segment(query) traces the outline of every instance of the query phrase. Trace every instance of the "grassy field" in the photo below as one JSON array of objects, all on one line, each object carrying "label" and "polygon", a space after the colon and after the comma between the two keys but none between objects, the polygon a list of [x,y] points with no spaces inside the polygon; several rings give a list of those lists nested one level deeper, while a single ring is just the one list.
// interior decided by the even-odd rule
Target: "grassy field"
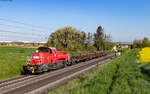
[{"label": "grassy field", "polygon": [[75,79],[69,82],[65,85],[55,90],[50,92],[49,94],[150,94],[150,63],[137,63],[136,60],[136,56],[138,51],[129,51],[124,54],[105,64],[94,69],[90,72],[86,73]]},{"label": "grassy field", "polygon": [[22,70],[22,66],[27,64],[28,58],[30,58],[30,57],[35,50],[35,48],[31,48],[15,47],[11,47],[1,46],[0,49],[0,80],[16,76],[21,74]]}]

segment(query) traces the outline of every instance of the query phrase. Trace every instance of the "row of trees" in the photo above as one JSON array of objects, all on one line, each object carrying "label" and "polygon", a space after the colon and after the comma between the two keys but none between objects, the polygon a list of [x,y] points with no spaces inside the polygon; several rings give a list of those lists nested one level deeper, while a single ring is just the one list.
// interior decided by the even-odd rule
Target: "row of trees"
[{"label": "row of trees", "polygon": [[149,37],[144,37],[144,39],[142,40],[134,40],[133,44],[133,48],[137,48],[150,47],[150,42],[148,38]]},{"label": "row of trees", "polygon": [[104,29],[100,26],[96,29],[98,30],[93,34],[89,32],[87,33],[84,32],[71,27],[66,27],[58,29],[56,32],[50,34],[48,42],[47,41],[46,46],[51,46],[55,47],[60,50],[69,50],[73,51],[73,50],[75,51],[80,50],[84,51],[82,50],[90,50],[88,51],[97,50],[104,50],[111,49],[113,45],[111,42],[111,36],[104,33]]}]

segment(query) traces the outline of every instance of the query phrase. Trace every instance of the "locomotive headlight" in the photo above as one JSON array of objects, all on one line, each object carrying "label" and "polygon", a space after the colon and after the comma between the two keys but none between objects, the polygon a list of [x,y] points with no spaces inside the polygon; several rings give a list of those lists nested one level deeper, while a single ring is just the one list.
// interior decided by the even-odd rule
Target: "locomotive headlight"
[{"label": "locomotive headlight", "polygon": [[39,56],[33,56],[34,59],[39,59]]}]

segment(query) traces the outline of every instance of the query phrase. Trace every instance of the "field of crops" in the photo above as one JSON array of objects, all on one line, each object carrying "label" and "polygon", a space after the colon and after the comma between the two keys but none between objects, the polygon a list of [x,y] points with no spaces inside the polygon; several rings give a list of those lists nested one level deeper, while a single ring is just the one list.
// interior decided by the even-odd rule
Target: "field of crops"
[{"label": "field of crops", "polygon": [[150,94],[150,63],[137,63],[136,60],[138,52],[137,50],[135,51],[129,51],[113,60],[104,65],[98,67],[94,69],[90,72],[84,74],[65,85],[55,90],[50,92],[49,94]]},{"label": "field of crops", "polygon": [[143,49],[139,52],[137,62],[142,63],[146,63],[150,62],[150,47],[144,47],[146,48],[141,48]]}]

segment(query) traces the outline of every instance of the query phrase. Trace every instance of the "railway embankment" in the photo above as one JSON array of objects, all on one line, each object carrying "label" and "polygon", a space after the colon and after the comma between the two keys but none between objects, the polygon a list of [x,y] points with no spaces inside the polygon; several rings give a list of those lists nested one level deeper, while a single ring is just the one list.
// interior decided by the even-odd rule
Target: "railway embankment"
[{"label": "railway embankment", "polygon": [[133,51],[129,51],[122,55],[112,60],[107,63],[102,65],[95,68],[91,71],[87,73],[85,73],[81,75],[75,79],[69,82],[65,85],[52,91],[49,91],[49,94],[111,94],[150,94],[150,75],[149,77],[150,69],[150,63],[137,63],[136,58],[137,60],[137,55],[139,51],[140,50],[135,50]]}]

